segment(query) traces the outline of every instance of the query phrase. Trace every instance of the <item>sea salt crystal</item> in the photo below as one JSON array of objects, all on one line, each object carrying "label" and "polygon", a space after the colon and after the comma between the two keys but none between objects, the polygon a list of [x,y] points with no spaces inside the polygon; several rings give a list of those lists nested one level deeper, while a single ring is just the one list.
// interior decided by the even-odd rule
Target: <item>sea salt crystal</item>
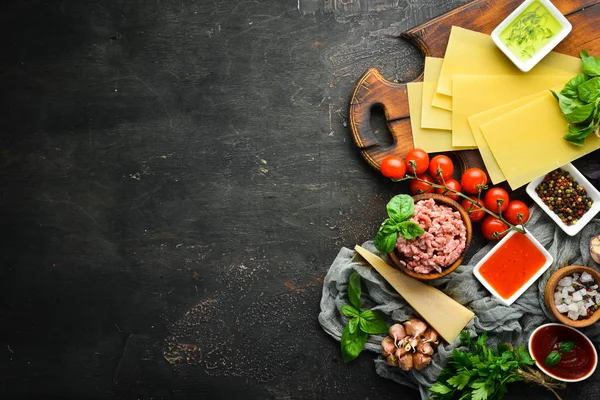
[{"label": "sea salt crystal", "polygon": [[573,301],[578,302],[584,299],[583,298],[583,297],[579,290],[578,292],[574,292],[572,296]]},{"label": "sea salt crystal", "polygon": [[569,311],[567,315],[568,317],[569,318],[573,320],[577,320],[579,316],[579,313],[576,311]]},{"label": "sea salt crystal", "polygon": [[575,291],[575,288],[572,286],[568,286],[564,288],[566,289],[566,291],[570,293]]},{"label": "sea salt crystal", "polygon": [[558,282],[558,286],[568,287],[569,286],[572,284],[572,278],[569,276],[567,276],[563,278]]},{"label": "sea salt crystal", "polygon": [[565,313],[569,312],[569,306],[566,304],[558,304],[556,307],[559,312],[561,313]]},{"label": "sea salt crystal", "polygon": [[570,297],[566,297],[564,300],[564,303],[568,305],[572,304],[573,302],[573,301],[572,297],[568,296]]},{"label": "sea salt crystal", "polygon": [[589,288],[593,290],[594,290],[598,289],[598,285],[596,284],[593,285],[589,287]]},{"label": "sea salt crystal", "polygon": [[592,275],[586,272],[583,272],[581,276],[580,282],[581,280],[582,284],[584,282],[591,282],[594,280]]},{"label": "sea salt crystal", "polygon": [[577,312],[579,311],[579,307],[577,303],[573,302],[568,305],[570,311],[574,311]]}]

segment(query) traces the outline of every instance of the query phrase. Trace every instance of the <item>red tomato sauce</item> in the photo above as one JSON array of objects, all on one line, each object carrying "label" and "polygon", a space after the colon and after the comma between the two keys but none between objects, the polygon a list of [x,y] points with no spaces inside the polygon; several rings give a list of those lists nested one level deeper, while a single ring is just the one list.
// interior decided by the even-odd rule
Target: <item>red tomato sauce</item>
[{"label": "red tomato sauce", "polygon": [[[558,325],[552,325],[541,328],[537,331],[531,341],[531,347],[532,357],[545,369],[552,374],[558,377],[566,379],[577,379],[585,376],[591,372],[595,364],[594,351],[589,342],[584,338],[566,327]],[[560,343],[567,341],[573,341],[575,346],[571,352],[567,353],[561,354],[561,360],[557,365],[550,367],[546,366],[544,362],[549,353],[553,350],[557,350]]]},{"label": "red tomato sauce", "polygon": [[494,288],[501,297],[508,299],[542,267],[546,260],[544,254],[528,239],[526,235],[516,232],[480,267],[479,272],[484,279]]}]

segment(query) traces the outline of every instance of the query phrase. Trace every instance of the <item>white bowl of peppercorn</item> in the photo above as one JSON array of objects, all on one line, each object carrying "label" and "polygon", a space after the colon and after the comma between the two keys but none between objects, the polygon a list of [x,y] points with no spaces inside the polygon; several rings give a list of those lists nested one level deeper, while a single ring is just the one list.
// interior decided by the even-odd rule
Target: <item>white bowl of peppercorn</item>
[{"label": "white bowl of peppercorn", "polygon": [[526,191],[531,198],[547,213],[566,234],[573,236],[580,232],[583,227],[600,211],[600,192],[570,163],[534,180],[527,186]]}]

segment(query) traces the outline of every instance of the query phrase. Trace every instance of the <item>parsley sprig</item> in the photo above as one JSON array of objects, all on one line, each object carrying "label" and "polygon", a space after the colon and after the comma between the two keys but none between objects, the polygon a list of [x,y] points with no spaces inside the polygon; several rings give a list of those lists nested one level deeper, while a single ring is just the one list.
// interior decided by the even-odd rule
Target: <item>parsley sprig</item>
[{"label": "parsley sprig", "polygon": [[551,381],[539,371],[531,367],[535,363],[523,345],[515,349],[509,344],[501,344],[495,349],[488,348],[485,344],[488,335],[483,332],[475,341],[471,339],[469,331],[463,331],[460,336],[461,344],[469,349],[462,351],[458,349],[454,349],[447,367],[442,370],[436,382],[430,389],[433,398],[446,400],[455,399],[490,400],[501,400],[507,392],[507,384],[514,382],[524,381],[539,384],[553,392],[558,399],[561,399],[553,389],[564,388],[564,384]]}]

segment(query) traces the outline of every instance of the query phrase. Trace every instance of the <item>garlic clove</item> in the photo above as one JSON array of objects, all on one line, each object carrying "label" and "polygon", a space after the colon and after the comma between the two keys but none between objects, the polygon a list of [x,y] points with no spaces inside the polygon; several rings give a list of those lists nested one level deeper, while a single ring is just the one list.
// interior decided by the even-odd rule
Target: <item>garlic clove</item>
[{"label": "garlic clove", "polygon": [[392,354],[396,351],[396,347],[393,340],[390,336],[386,336],[381,343],[381,348],[382,346],[383,353],[382,353],[384,357],[388,357],[391,353]]},{"label": "garlic clove", "polygon": [[407,321],[404,323],[404,327],[407,335],[412,336],[418,338],[427,330],[427,325],[422,321],[418,319],[414,318]]},{"label": "garlic clove", "polygon": [[410,370],[413,366],[413,358],[412,354],[408,353],[410,354],[405,354],[403,357],[398,360],[398,364],[401,369],[405,371],[406,371]]},{"label": "garlic clove", "polygon": [[590,240],[590,244],[589,246],[591,258],[597,263],[600,264],[600,235],[594,237]]}]

